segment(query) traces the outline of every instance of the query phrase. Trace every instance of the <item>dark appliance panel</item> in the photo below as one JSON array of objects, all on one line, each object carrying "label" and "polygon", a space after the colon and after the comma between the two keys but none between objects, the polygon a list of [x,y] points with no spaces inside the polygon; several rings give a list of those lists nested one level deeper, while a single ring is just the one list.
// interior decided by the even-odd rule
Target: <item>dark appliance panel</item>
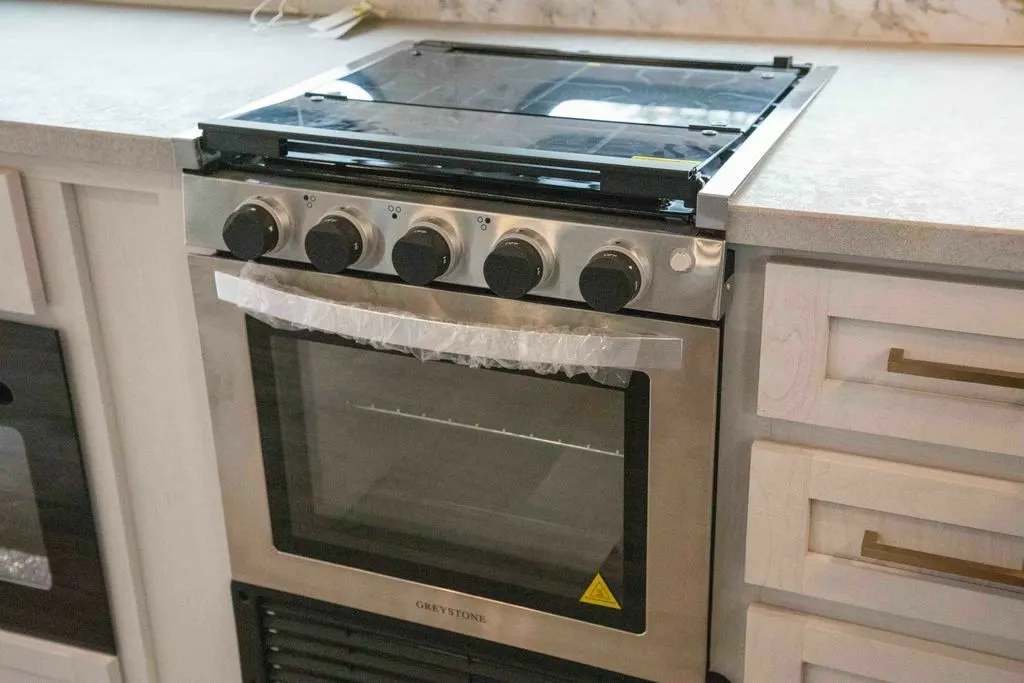
[{"label": "dark appliance panel", "polygon": [[93,515],[59,336],[55,330],[0,320],[0,628],[103,652],[115,653],[114,637]]}]

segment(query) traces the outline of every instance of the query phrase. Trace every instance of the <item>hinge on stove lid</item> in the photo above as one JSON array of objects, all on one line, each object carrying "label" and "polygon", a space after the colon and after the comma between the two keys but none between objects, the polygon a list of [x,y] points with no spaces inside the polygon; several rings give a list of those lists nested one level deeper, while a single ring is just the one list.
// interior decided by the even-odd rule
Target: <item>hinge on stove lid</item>
[{"label": "hinge on stove lid", "polygon": [[577,54],[554,49],[530,47],[522,47],[468,43],[463,43],[429,40],[416,42],[413,49],[422,50],[433,50],[443,52],[460,52],[483,55],[512,56],[535,58],[548,57],[558,59],[572,58]]},{"label": "hinge on stove lid", "polygon": [[793,56],[774,56],[772,62],[772,67],[778,69],[788,69],[793,68]]}]

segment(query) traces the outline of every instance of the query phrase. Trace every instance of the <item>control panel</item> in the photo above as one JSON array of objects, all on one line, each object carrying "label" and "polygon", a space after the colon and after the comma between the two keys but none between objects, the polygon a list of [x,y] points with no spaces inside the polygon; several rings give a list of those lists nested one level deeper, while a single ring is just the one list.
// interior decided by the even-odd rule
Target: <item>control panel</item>
[{"label": "control panel", "polygon": [[392,275],[411,285],[424,286],[437,282],[484,288],[503,298],[536,296],[584,303],[599,311],[611,313],[628,309],[717,320],[721,315],[725,261],[725,241],[669,231],[661,220],[589,215],[476,200],[462,202],[449,197],[386,192],[380,189],[332,185],[276,179],[273,183],[231,178],[187,175],[184,180],[187,236],[189,246],[231,253],[235,258],[254,261],[263,258],[308,263],[321,272],[336,274],[365,272]]}]

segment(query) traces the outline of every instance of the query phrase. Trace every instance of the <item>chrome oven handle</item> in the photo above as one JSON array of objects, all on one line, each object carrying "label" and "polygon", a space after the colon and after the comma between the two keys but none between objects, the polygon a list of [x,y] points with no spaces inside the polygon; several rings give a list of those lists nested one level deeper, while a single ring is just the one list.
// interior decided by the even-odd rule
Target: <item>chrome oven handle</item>
[{"label": "chrome oven handle", "polygon": [[683,340],[671,337],[609,334],[599,330],[525,329],[429,319],[394,310],[375,309],[366,305],[337,302],[306,294],[285,290],[218,271],[215,280],[218,298],[262,319],[271,321],[277,325],[334,334],[379,348],[411,349],[431,355],[478,358],[505,365],[632,369],[677,369],[682,367]]}]

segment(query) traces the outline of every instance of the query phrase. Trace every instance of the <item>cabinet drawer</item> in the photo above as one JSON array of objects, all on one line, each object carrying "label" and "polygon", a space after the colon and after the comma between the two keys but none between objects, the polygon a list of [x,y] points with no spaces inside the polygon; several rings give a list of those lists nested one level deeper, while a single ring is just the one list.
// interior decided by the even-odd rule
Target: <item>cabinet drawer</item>
[{"label": "cabinet drawer", "polygon": [[4,683],[121,683],[122,679],[117,658],[113,656],[25,636],[6,631],[0,631],[0,680]]},{"label": "cabinet drawer", "polygon": [[758,440],[752,447],[745,575],[749,583],[1017,641],[1024,641],[1024,484]]},{"label": "cabinet drawer", "polygon": [[767,266],[765,287],[757,413],[764,416],[947,445],[1024,456],[1024,289],[974,285],[773,263]]},{"label": "cabinet drawer", "polygon": [[1024,683],[1024,663],[850,624],[753,604],[747,612],[744,683]]}]

